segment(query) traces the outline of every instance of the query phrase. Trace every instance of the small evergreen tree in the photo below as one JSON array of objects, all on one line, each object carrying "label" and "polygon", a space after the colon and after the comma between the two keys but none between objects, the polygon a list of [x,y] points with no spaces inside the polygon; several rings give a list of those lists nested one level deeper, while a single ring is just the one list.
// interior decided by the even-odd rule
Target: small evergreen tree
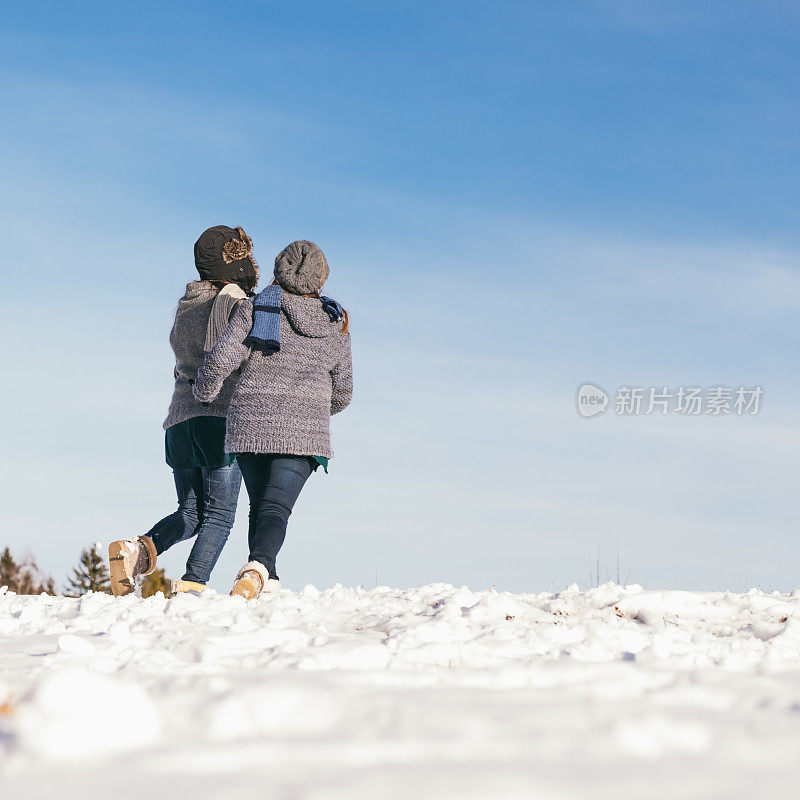
[{"label": "small evergreen tree", "polygon": [[145,598],[155,595],[159,591],[163,592],[165,597],[169,595],[171,585],[169,580],[165,576],[165,570],[162,568],[156,568],[154,572],[144,578],[142,584],[142,597]]},{"label": "small evergreen tree", "polygon": [[96,543],[89,549],[83,549],[78,567],[73,569],[73,575],[67,580],[67,591],[69,596],[78,597],[91,591],[96,592],[111,593],[109,572],[102,554],[100,543]]}]

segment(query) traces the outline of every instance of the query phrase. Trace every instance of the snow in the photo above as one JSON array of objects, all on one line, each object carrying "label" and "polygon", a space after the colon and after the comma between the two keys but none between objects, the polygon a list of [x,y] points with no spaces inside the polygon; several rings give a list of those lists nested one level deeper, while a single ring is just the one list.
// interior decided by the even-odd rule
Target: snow
[{"label": "snow", "polygon": [[0,796],[65,799],[113,790],[115,799],[165,792],[201,798],[255,797],[327,799],[490,798],[615,798],[748,798],[795,795],[800,773],[800,594],[654,591],[608,584],[582,593],[575,585],[557,593],[511,594],[434,584],[410,590],[307,587],[248,602],[211,593],[145,599],[92,594],[81,598],[19,597],[0,588]]}]

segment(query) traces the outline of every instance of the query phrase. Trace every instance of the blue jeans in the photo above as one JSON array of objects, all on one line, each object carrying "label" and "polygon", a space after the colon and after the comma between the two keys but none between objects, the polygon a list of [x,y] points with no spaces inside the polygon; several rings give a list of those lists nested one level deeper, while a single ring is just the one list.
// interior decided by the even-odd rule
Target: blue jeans
[{"label": "blue jeans", "polygon": [[197,536],[189,555],[183,579],[206,584],[227,540],[234,522],[242,475],[238,465],[234,462],[228,466],[218,468],[200,467],[173,470],[178,500],[178,510],[158,522],[147,534],[153,539],[158,555],[178,542]]},{"label": "blue jeans", "polygon": [[243,453],[237,457],[250,501],[249,528],[249,560],[261,562],[268,569],[270,577],[277,579],[276,559],[285,539],[288,520],[297,499],[305,483],[313,470],[311,459],[305,456],[273,454],[261,454]]}]

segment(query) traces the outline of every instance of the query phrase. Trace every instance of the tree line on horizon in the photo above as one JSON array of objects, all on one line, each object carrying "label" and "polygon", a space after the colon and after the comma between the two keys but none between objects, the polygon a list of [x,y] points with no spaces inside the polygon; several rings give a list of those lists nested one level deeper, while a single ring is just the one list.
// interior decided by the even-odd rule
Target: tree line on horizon
[{"label": "tree line on horizon", "polygon": [[[80,597],[90,592],[111,593],[110,578],[107,564],[99,543],[82,549],[78,564],[64,582],[64,591],[58,592],[53,577],[40,569],[33,554],[28,554],[18,561],[12,554],[10,548],[6,546],[0,558],[0,586],[19,595],[36,595],[45,594],[55,596]],[[171,582],[166,578],[164,569],[157,569],[150,575],[145,577],[142,584],[142,597],[149,597],[160,591],[167,597]]]}]

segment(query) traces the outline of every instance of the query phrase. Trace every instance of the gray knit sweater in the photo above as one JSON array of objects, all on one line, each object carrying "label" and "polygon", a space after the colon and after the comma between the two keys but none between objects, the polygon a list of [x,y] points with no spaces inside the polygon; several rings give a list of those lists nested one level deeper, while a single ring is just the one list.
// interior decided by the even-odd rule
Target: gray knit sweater
[{"label": "gray knit sweater", "polygon": [[192,382],[206,355],[204,347],[211,308],[219,291],[210,281],[195,281],[187,284],[185,295],[179,302],[170,336],[170,343],[175,354],[175,387],[167,418],[162,425],[165,429],[191,418],[199,416],[212,416],[225,417],[238,376],[238,372],[222,385],[213,403],[207,406],[200,403],[192,394]]},{"label": "gray knit sweater", "polygon": [[253,301],[248,299],[243,302],[198,372],[194,385],[194,396],[201,401],[211,401],[217,397],[228,376],[244,362],[230,405],[227,417],[226,451],[236,453],[277,453],[331,457],[329,418],[349,405],[352,394],[352,369],[350,335],[340,333],[341,323],[332,323],[318,300],[285,293],[281,296],[280,351],[268,355],[242,344],[253,324]]}]

